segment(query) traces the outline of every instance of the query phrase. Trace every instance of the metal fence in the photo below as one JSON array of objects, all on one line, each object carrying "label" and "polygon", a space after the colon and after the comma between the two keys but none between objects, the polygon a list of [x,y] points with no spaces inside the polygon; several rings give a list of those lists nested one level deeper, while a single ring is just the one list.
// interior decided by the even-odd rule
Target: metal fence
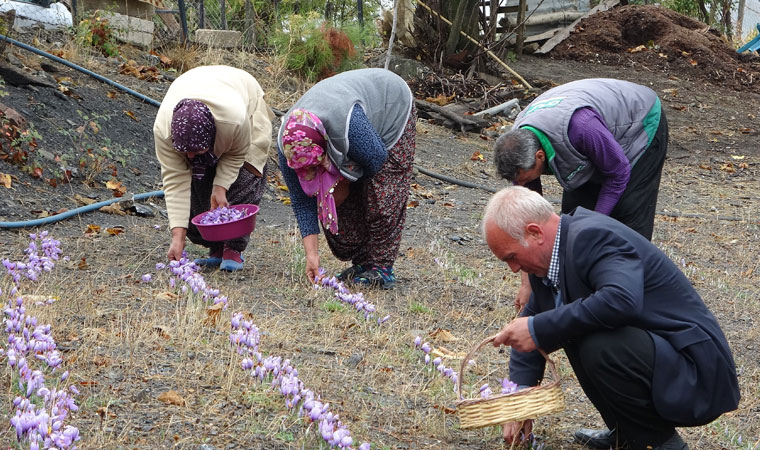
[{"label": "metal fence", "polygon": [[190,41],[195,31],[199,29],[230,30],[242,32],[244,44],[253,45],[256,16],[251,0],[162,0],[165,8],[156,10],[163,20],[163,24],[159,24],[158,31],[162,31],[172,33],[171,19],[166,16],[172,13],[182,28],[181,38],[187,37]]}]

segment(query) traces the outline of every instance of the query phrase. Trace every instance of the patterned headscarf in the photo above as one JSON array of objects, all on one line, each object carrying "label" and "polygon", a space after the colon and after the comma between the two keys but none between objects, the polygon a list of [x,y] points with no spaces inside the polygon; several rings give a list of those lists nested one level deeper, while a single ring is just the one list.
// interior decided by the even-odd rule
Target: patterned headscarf
[{"label": "patterned headscarf", "polygon": [[203,178],[208,167],[212,167],[217,164],[218,158],[213,151],[216,134],[215,120],[209,108],[202,102],[186,98],[182,100],[174,107],[171,125],[172,144],[175,150],[181,153],[195,152],[205,150],[203,154],[191,158],[193,178],[199,180]]},{"label": "patterned headscarf", "polygon": [[328,137],[325,129],[320,119],[312,113],[303,109],[292,110],[282,134],[282,151],[286,158],[288,166],[296,172],[305,195],[317,197],[318,213],[319,218],[324,228],[334,234],[338,231],[336,207],[333,195],[334,188],[343,178],[338,170],[331,162],[325,150]]}]

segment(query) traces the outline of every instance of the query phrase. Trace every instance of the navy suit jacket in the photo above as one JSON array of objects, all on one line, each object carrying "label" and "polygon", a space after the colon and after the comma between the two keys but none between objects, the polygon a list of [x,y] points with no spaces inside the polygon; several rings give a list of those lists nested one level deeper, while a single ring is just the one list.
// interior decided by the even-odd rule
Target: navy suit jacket
[{"label": "navy suit jacket", "polygon": [[[683,425],[699,425],[710,422],[723,413],[737,408],[740,396],[736,371],[730,348],[716,320],[685,276],[667,256],[642,236],[614,219],[580,207],[561,218],[559,255],[561,306],[556,309],[553,291],[541,279],[531,275],[532,296],[522,316],[534,316],[534,328],[538,346],[548,353],[561,348],[574,340],[595,332],[629,326],[646,330],[654,340],[655,362],[652,384],[654,406],[662,417]],[[525,353],[513,350],[510,359],[510,378],[520,385],[535,385],[543,376],[545,360],[536,352]]]}]

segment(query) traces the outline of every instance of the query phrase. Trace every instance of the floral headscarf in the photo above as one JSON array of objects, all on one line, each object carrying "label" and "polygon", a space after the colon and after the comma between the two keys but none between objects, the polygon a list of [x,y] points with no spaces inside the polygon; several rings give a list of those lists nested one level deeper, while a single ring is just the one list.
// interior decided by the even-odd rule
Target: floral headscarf
[{"label": "floral headscarf", "polygon": [[217,164],[218,158],[213,151],[216,134],[216,128],[214,118],[208,107],[203,102],[186,98],[182,100],[174,107],[171,125],[172,144],[175,150],[181,153],[196,152],[202,150],[206,150],[203,154],[197,155],[191,159],[193,178],[199,180],[203,178],[208,167],[212,167]]},{"label": "floral headscarf", "polygon": [[303,109],[294,109],[288,118],[282,134],[282,151],[286,158],[288,166],[296,172],[301,186],[306,196],[317,196],[318,214],[319,218],[324,228],[334,234],[338,231],[336,207],[333,195],[334,188],[343,178],[338,170],[331,162],[325,150],[328,137],[325,129],[320,119],[312,113]]}]

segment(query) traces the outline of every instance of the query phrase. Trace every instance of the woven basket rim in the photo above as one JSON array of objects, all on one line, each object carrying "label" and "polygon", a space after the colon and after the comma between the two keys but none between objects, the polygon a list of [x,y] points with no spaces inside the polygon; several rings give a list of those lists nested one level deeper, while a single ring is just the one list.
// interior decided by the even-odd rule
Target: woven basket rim
[{"label": "woven basket rim", "polygon": [[467,406],[481,403],[485,403],[491,400],[497,400],[504,397],[522,395],[527,395],[538,390],[547,390],[556,386],[560,386],[561,380],[554,362],[542,349],[538,348],[539,353],[545,358],[548,364],[551,377],[551,381],[548,383],[530,387],[513,392],[502,394],[502,393],[484,398],[475,398],[467,399],[463,398],[461,391],[461,386],[465,368],[469,360],[471,360],[484,345],[492,342],[499,334],[494,334],[484,339],[480,343],[473,347],[463,360],[460,369],[459,376],[457,379],[456,393],[458,398],[455,402],[457,406],[462,405]]}]

